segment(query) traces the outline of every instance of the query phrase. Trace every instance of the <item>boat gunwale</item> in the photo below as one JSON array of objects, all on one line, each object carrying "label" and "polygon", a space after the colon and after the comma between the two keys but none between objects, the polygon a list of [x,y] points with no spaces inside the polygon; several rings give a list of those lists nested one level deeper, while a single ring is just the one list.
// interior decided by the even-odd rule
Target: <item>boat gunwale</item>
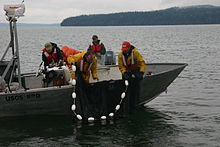
[{"label": "boat gunwale", "polygon": [[[189,65],[186,63],[146,63],[146,67],[148,65],[183,65],[181,66],[185,67]],[[108,70],[112,67],[118,67],[118,65],[106,65],[108,66],[100,67],[96,70],[108,69],[106,70]],[[27,73],[23,73],[20,75],[28,75],[26,76],[33,74],[31,75],[36,75],[36,73],[34,72],[31,72]],[[164,72],[159,72],[162,73]]]},{"label": "boat gunwale", "polygon": [[151,75],[145,75],[144,79],[146,77],[155,76],[169,72],[171,72],[178,69],[183,68],[184,68],[189,65],[186,63],[176,63],[178,64],[174,63],[151,63],[149,64],[145,64],[148,65],[183,65],[181,66],[170,70],[162,71],[164,72],[159,72],[155,74]]}]

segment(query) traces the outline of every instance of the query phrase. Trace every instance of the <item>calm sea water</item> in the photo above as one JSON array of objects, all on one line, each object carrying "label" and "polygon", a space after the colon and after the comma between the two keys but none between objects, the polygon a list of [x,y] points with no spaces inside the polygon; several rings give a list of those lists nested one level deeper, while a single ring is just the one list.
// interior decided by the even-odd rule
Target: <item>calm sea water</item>
[{"label": "calm sea water", "polygon": [[[99,146],[168,146],[205,146],[203,147],[211,146],[215,147],[220,146],[220,25],[197,25],[193,26],[154,26],[132,27],[18,27],[19,37],[22,72],[35,72],[41,60],[41,50],[45,42],[52,41],[62,45],[66,45],[81,50],[87,49],[93,34],[97,34],[103,42],[108,50],[112,50],[118,53],[122,41],[127,40],[133,43],[140,51],[147,62],[182,62],[190,64],[171,85],[168,89],[168,93],[161,95],[143,107],[139,108],[127,118],[104,123],[96,122],[93,124],[82,124],[74,122],[72,118],[68,117],[36,117],[6,118],[0,119],[0,146]],[[1,56],[9,41],[8,27],[0,27],[0,54]]]}]

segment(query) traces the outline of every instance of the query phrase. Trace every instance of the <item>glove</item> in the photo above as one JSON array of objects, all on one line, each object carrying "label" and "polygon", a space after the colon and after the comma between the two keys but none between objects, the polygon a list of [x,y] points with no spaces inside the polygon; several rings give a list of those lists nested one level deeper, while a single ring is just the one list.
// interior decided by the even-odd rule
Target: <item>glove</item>
[{"label": "glove", "polygon": [[122,74],[123,79],[128,80],[130,76],[129,77],[129,72],[124,72],[123,76]]},{"label": "glove", "polygon": [[144,72],[136,72],[135,75],[136,78],[140,80],[144,79],[143,78]]}]

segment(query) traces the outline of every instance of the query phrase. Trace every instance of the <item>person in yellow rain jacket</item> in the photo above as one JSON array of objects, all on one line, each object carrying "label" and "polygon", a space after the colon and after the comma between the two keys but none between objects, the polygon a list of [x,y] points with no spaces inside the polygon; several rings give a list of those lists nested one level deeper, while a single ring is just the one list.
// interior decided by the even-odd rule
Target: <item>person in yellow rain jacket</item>
[{"label": "person in yellow rain jacket", "polygon": [[128,79],[132,77],[133,74],[135,78],[141,80],[139,79],[143,79],[143,75],[144,75],[146,69],[146,65],[144,60],[143,58],[136,48],[127,41],[123,42],[122,45],[121,51],[118,55],[118,64],[119,70],[120,70],[122,74],[122,78],[124,79]]},{"label": "person in yellow rain jacket", "polygon": [[85,82],[89,83],[90,74],[90,70],[93,78],[93,79],[98,81],[99,80],[97,74],[97,57],[96,59],[95,55],[93,51],[82,51],[82,52],[77,54],[68,56],[67,60],[68,64],[75,64],[80,70],[81,73],[83,78],[84,78]]}]

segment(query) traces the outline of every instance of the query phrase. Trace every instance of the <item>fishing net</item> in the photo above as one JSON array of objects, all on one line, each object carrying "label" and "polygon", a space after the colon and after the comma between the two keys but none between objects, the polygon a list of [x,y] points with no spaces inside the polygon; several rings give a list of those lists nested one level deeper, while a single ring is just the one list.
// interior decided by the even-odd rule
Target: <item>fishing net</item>
[{"label": "fishing net", "polygon": [[[117,80],[103,81],[89,84],[85,83],[81,76],[78,75],[80,74],[76,74],[77,83],[76,90],[77,95],[76,104],[77,108],[76,109],[76,113],[81,115],[84,118],[94,117],[95,118],[100,118],[100,116],[108,116],[109,113],[115,112],[115,108],[119,103],[121,99],[121,95],[125,90],[126,86],[124,80]],[[139,81],[132,79],[129,82],[128,91],[127,89],[126,95],[119,110],[115,115],[122,117],[127,116],[138,102],[139,92]]]}]

